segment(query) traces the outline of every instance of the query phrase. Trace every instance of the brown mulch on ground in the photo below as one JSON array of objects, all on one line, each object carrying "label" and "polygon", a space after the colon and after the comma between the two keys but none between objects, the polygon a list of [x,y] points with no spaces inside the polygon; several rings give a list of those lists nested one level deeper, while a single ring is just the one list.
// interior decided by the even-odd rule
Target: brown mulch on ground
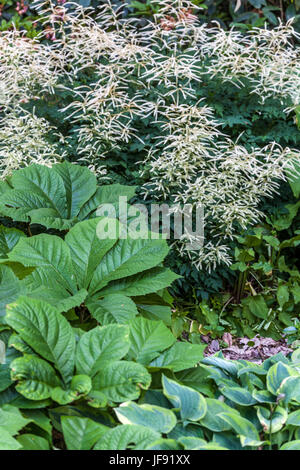
[{"label": "brown mulch on ground", "polygon": [[285,356],[294,351],[289,347],[284,339],[277,341],[270,338],[265,338],[258,335],[251,339],[245,337],[239,338],[233,338],[230,333],[225,333],[222,338],[222,344],[227,343],[228,346],[222,347],[219,341],[215,339],[212,340],[209,336],[201,336],[202,341],[208,344],[204,352],[204,356],[210,356],[221,350],[226,359],[236,360],[241,359],[254,362],[259,364],[270,357],[280,352]]}]

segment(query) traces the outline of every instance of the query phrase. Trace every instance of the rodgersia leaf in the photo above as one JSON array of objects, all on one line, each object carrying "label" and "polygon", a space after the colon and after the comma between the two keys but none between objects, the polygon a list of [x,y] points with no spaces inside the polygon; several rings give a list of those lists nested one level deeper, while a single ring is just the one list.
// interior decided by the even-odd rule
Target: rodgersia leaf
[{"label": "rodgersia leaf", "polygon": [[12,269],[4,265],[0,265],[0,317],[5,315],[6,311],[6,306],[17,299],[21,293],[24,293],[24,289],[20,281],[16,276],[12,270]]},{"label": "rodgersia leaf", "polygon": [[[158,440],[162,436],[157,432],[153,431],[145,426],[135,425],[128,425],[124,425],[118,426],[106,432],[100,439],[96,444],[94,448],[96,450],[123,450],[127,449],[130,444],[130,448],[142,450],[144,449],[154,441]],[[132,448],[132,444],[134,445]]]},{"label": "rodgersia leaf", "polygon": [[90,450],[99,439],[104,434],[109,430],[109,428],[88,418],[84,417],[70,416],[62,416],[61,421],[64,438],[68,450]]},{"label": "rodgersia leaf", "polygon": [[23,357],[15,359],[11,364],[11,376],[12,380],[17,381],[16,390],[27,399],[32,400],[43,400],[49,398],[54,388],[60,385],[60,383],[53,368],[45,361],[36,356],[28,355],[24,355]]},{"label": "rodgersia leaf", "polygon": [[69,390],[62,389],[64,388],[58,387],[54,388],[51,393],[51,398],[55,401],[62,405],[70,403],[75,400],[77,400],[87,395],[91,391],[92,385],[91,378],[86,375],[77,375],[72,378]]},{"label": "rodgersia leaf", "polygon": [[104,298],[97,300],[96,298],[97,296],[90,298],[87,303],[87,307],[89,310],[93,318],[94,318],[102,325],[107,325],[113,323],[129,324],[130,321],[134,319],[138,312],[137,308],[134,302],[127,296],[115,293],[117,294],[106,295]]},{"label": "rodgersia leaf", "polygon": [[53,363],[61,375],[66,384],[70,383],[73,374],[75,358],[75,336],[69,323],[55,308],[40,300],[23,297],[13,304],[10,304],[6,318],[7,322],[21,337],[31,348],[45,359]]},{"label": "rodgersia leaf", "polygon": [[4,226],[0,226],[0,259],[2,259],[7,258],[7,254],[10,252],[20,239],[21,237],[25,237],[25,234],[21,231],[14,228],[8,228]]}]

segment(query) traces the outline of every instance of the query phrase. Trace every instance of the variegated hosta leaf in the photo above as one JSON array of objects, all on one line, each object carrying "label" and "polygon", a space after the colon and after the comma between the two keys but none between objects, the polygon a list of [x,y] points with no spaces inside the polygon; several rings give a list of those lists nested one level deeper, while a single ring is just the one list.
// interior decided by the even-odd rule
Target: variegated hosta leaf
[{"label": "variegated hosta leaf", "polygon": [[129,331],[128,327],[121,325],[109,325],[102,327],[97,327],[82,335],[77,346],[76,357],[76,369],[78,373],[88,375],[92,377],[100,371],[103,367],[121,359],[126,355],[130,347],[129,336]]},{"label": "variegated hosta leaf", "polygon": [[128,448],[133,449],[143,450],[154,441],[158,440],[161,436],[159,433],[152,430],[145,426],[135,425],[121,425],[107,431],[99,440],[95,445],[94,450],[124,450]]},{"label": "variegated hosta leaf", "polygon": [[66,385],[70,382],[73,376],[75,357],[75,336],[69,323],[55,308],[40,300],[24,297],[20,297],[16,303],[9,305],[6,317],[7,322],[33,350],[47,360],[53,363],[61,375]]},{"label": "variegated hosta leaf", "polygon": [[151,381],[151,376],[143,366],[134,362],[126,361],[117,361],[107,365],[93,378],[93,390],[102,392],[110,402],[123,402],[129,400],[134,400],[138,398],[142,390],[149,388]]},{"label": "variegated hosta leaf", "polygon": [[26,398],[30,400],[43,400],[50,397],[53,390],[61,384],[53,368],[45,361],[36,356],[28,355],[24,355],[23,357],[15,359],[11,364],[11,377],[13,381],[18,381],[16,388],[17,391]]},{"label": "variegated hosta leaf", "polygon": [[123,424],[128,424],[143,425],[147,424],[147,426],[155,431],[165,434],[169,433],[175,426],[177,422],[177,419],[175,415],[171,410],[157,406],[149,404],[138,405],[133,402],[125,402],[114,410],[119,420]]},{"label": "variegated hosta leaf", "polygon": [[197,421],[204,417],[206,413],[207,409],[206,401],[204,397],[198,392],[186,386],[181,385],[163,375],[163,379],[162,379],[164,394],[169,400],[173,405],[176,410],[180,412],[181,417],[183,421],[189,420],[192,421]]}]

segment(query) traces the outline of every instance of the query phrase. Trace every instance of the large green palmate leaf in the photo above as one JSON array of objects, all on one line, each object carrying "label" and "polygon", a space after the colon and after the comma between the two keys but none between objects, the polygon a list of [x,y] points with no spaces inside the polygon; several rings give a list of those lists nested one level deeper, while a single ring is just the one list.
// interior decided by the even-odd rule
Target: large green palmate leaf
[{"label": "large green palmate leaf", "polygon": [[154,441],[156,441],[162,436],[157,432],[142,425],[121,425],[107,431],[100,439],[95,445],[94,450],[124,450],[128,448],[134,449],[143,450]]},{"label": "large green palmate leaf", "polygon": [[7,322],[33,350],[47,360],[53,363],[62,376],[65,384],[69,384],[73,376],[75,357],[75,336],[69,323],[55,308],[40,300],[21,297],[17,303],[9,305],[6,317]]},{"label": "large green palmate leaf", "polygon": [[163,261],[169,249],[165,240],[143,240],[99,238],[98,224],[109,219],[101,217],[81,222],[71,229],[64,240],[54,235],[42,234],[28,238],[22,237],[16,245],[8,255],[8,262],[20,264],[33,269],[21,282],[21,286],[28,297],[43,299],[55,306],[59,312],[65,312],[85,302],[91,313],[100,324],[118,323],[129,323],[138,313],[136,306],[129,296],[144,295],[158,291],[170,285],[172,281],[179,277],[168,269],[157,266]]},{"label": "large green palmate leaf", "polygon": [[140,395],[141,391],[149,388],[151,381],[151,376],[143,366],[134,362],[122,360],[124,361],[117,361],[107,365],[93,378],[93,390],[102,392],[111,402],[122,402],[137,399]]},{"label": "large green palmate leaf", "polygon": [[130,346],[129,335],[129,331],[128,327],[121,325],[110,325],[102,327],[97,327],[82,335],[77,346],[76,357],[76,368],[78,373],[86,374],[92,377],[104,367],[104,366],[121,359],[127,354]]},{"label": "large green palmate leaf", "polygon": [[9,185],[3,186],[0,196],[0,213],[15,220],[40,224],[46,227],[61,230],[68,230],[79,220],[83,220],[90,217],[94,217],[97,208],[100,204],[107,203],[113,204],[118,202],[119,196],[125,196],[129,199],[134,196],[135,188],[116,184],[105,187],[97,187],[96,176],[87,168],[64,161],[49,168],[43,165],[33,164],[26,168],[15,171],[9,181]]}]

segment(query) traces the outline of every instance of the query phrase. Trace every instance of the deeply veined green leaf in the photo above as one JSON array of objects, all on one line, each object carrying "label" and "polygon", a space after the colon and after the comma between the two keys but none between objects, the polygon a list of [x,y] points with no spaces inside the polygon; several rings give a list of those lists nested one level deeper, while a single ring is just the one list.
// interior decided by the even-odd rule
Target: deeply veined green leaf
[{"label": "deeply veined green leaf", "polygon": [[198,421],[205,416],[207,409],[206,401],[202,395],[198,392],[188,387],[179,384],[163,375],[162,380],[164,394],[173,405],[175,409],[179,411],[181,416],[182,420]]},{"label": "deeply veined green leaf", "polygon": [[124,450],[128,448],[133,449],[143,450],[154,441],[158,440],[161,437],[159,433],[147,428],[148,427],[137,425],[120,425],[106,432],[95,445],[94,450]]},{"label": "deeply veined green leaf", "polygon": [[17,450],[21,448],[22,447],[20,443],[14,438],[11,435],[8,431],[1,427],[0,428],[0,450]]},{"label": "deeply veined green leaf", "polygon": [[48,361],[52,362],[59,371],[66,385],[70,382],[73,375],[75,358],[75,336],[69,323],[55,308],[40,300],[22,297],[15,303],[9,305],[6,320],[11,327],[20,334],[21,338],[36,352]]},{"label": "deeply veined green leaf", "polygon": [[138,313],[137,307],[133,301],[128,297],[124,295],[118,294],[110,294],[101,299],[95,300],[92,298],[87,301],[87,306],[93,318],[94,318],[102,325],[107,325],[113,323],[129,324],[131,320],[133,320]]},{"label": "deeply veined green leaf", "polygon": [[138,405],[133,402],[124,402],[120,406],[114,410],[119,420],[123,424],[128,424],[143,425],[147,424],[147,427],[155,431],[165,434],[169,433],[175,426],[177,422],[175,414],[170,410],[157,406],[148,404]]},{"label": "deeply veined green leaf", "polygon": [[34,434],[26,433],[28,434],[23,434],[17,438],[18,443],[21,444],[22,448],[21,450],[50,450],[50,446],[48,441],[42,437]]},{"label": "deeply veined green leaf", "polygon": [[76,357],[76,368],[78,373],[85,374],[92,377],[105,366],[121,359],[126,355],[130,347],[129,336],[129,328],[122,325],[110,325],[102,327],[97,327],[82,335],[77,346]]},{"label": "deeply veined green leaf", "polygon": [[109,238],[101,240],[97,237],[97,225],[102,218],[97,218],[78,223],[74,226],[65,237],[65,241],[69,247],[71,254],[74,272],[76,276],[77,282],[80,287],[88,288],[91,280],[95,273],[95,271],[101,262],[104,256],[115,244],[118,240]]},{"label": "deeply veined green leaf", "polygon": [[136,317],[130,324],[130,343],[131,341],[130,357],[134,359],[141,364],[148,365],[152,359],[158,356],[160,352],[174,344],[176,339],[167,327],[160,321],[153,321],[140,317]]},{"label": "deeply veined green leaf", "polygon": [[18,408],[7,404],[0,407],[0,429],[4,428],[13,436],[15,435],[32,420],[24,418]]},{"label": "deeply veined green leaf", "polygon": [[18,243],[10,253],[8,256],[10,260],[21,263],[25,266],[35,266],[38,270],[45,274],[47,278],[53,277],[57,283],[61,284],[66,289],[74,293],[77,289],[74,281],[74,277],[71,259],[70,251],[66,243],[60,238],[54,235],[41,234],[28,238],[21,238]]},{"label": "deeply veined green leaf", "polygon": [[86,375],[76,375],[71,379],[70,389],[66,390],[60,387],[54,388],[51,393],[51,398],[59,404],[64,405],[72,402],[86,396],[91,391],[92,385],[91,378]]},{"label": "deeply veined green leaf", "polygon": [[13,272],[10,268],[4,265],[0,265],[0,317],[4,316],[6,312],[6,308],[9,303],[14,302],[18,298],[21,293],[24,293],[24,289],[20,281]]},{"label": "deeply veined green leaf", "polygon": [[8,228],[4,226],[0,226],[0,259],[2,259],[7,258],[7,254],[10,252],[20,239],[21,237],[25,237],[25,234],[21,231],[14,228]]},{"label": "deeply veined green leaf", "polygon": [[190,368],[194,367],[203,357],[203,352],[206,346],[202,345],[191,344],[183,342],[177,342],[169,349],[161,354],[149,364],[153,367],[165,368],[170,369],[176,372]]},{"label": "deeply veined green leaf", "polygon": [[93,379],[93,390],[102,392],[107,398],[109,400],[113,402],[122,402],[130,400],[134,400],[138,398],[142,389],[146,389],[149,388],[151,381],[151,376],[143,366],[134,362],[126,361],[117,361],[105,366]]},{"label": "deeply veined green leaf", "polygon": [[11,377],[13,381],[18,381],[16,388],[17,391],[26,398],[30,400],[43,400],[49,398],[54,388],[60,385],[59,381],[53,368],[45,361],[36,356],[28,355],[24,355],[23,357],[15,359],[11,364]]},{"label": "deeply veined green leaf", "polygon": [[108,427],[96,422],[91,419],[85,417],[67,416],[62,416],[61,421],[63,432],[65,442],[68,450],[90,450],[103,434],[105,434],[109,429]]}]

